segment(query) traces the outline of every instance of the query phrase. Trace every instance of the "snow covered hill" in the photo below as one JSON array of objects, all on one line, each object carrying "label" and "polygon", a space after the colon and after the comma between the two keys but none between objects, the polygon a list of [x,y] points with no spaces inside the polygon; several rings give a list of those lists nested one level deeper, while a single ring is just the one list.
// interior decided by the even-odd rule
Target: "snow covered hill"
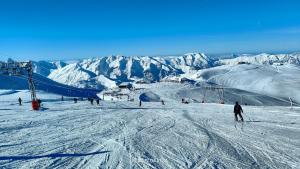
[{"label": "snow covered hill", "polygon": [[248,91],[267,95],[279,98],[283,98],[286,100],[288,100],[290,96],[296,102],[300,103],[300,76],[298,76],[300,73],[300,66],[290,64],[278,66],[250,64],[243,64],[239,65],[225,65],[212,68],[208,69],[201,70],[197,73],[192,76],[191,78],[198,81],[206,81],[217,84],[222,85],[226,88],[234,88]]},{"label": "snow covered hill", "polygon": [[[50,79],[38,74],[33,74],[33,79],[35,86],[37,90],[41,90],[49,93],[53,93],[59,95],[74,97],[83,97],[87,98],[90,97],[97,98],[97,95],[96,95],[99,91],[103,89],[103,87],[98,90],[94,89],[77,88],[72,86],[70,86],[56,82]],[[19,90],[24,90],[29,88],[28,85],[27,75],[17,76],[6,76],[0,75],[0,89]]]}]

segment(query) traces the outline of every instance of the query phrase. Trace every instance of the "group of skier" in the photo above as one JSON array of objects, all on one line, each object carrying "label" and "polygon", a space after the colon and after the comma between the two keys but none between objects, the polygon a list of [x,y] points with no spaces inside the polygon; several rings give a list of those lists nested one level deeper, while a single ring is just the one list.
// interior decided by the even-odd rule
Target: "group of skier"
[{"label": "group of skier", "polygon": [[[94,103],[94,99],[92,98],[88,98],[88,102],[89,100],[92,106]],[[100,105],[100,99],[95,99],[97,105]]]},{"label": "group of skier", "polygon": [[[241,106],[237,101],[234,106],[234,111],[233,109],[235,120],[236,121],[238,121],[238,118],[239,116],[242,122],[244,121],[243,117],[241,113],[243,113],[243,110]],[[92,106],[94,104],[94,100],[93,98],[88,98],[88,102],[89,100]],[[22,104],[22,100],[19,96],[18,100],[20,107]],[[95,99],[96,100],[96,104],[99,105],[100,105],[100,99]],[[139,103],[139,107],[143,106],[142,105],[142,101],[140,99]],[[187,104],[188,102],[183,99],[182,98],[182,103],[183,103]],[[76,98],[74,98],[74,103],[77,103],[78,99]],[[164,100],[161,100],[162,105],[166,105],[165,104]],[[63,102],[64,98],[63,95],[61,99]],[[39,104],[41,104],[41,100],[39,98]]]}]

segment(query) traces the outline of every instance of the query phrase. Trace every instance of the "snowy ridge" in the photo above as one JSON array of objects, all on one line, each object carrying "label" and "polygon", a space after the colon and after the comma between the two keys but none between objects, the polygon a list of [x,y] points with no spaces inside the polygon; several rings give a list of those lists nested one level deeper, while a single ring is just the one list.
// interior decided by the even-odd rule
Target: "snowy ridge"
[{"label": "snowy ridge", "polygon": [[197,53],[190,53],[182,56],[158,57],[151,57],[147,56],[143,57],[135,56],[130,57],[122,56],[111,56],[99,58],[87,59],[53,70],[48,77],[53,80],[66,84],[79,87],[93,87],[99,84],[109,88],[114,87],[116,83],[119,83],[125,81],[132,81],[140,79],[145,79],[148,81],[153,82],[158,81],[167,76],[185,73],[194,72],[201,69],[212,67],[214,64],[214,60],[203,54]]},{"label": "snowy ridge", "polygon": [[190,78],[192,76],[199,70],[215,67],[221,65],[237,65],[238,63],[242,63],[266,65],[276,65],[291,64],[300,65],[300,53],[288,54],[278,54],[276,55],[263,53],[258,55],[235,55],[230,59],[221,59],[217,60],[201,53],[189,53],[181,56],[168,56],[164,57],[160,56],[152,57],[146,56],[142,57],[138,56],[123,56],[119,55],[80,60],[72,63],[61,62],[59,67],[57,63],[51,63],[37,62],[40,64],[36,64],[37,68],[42,67],[44,68],[37,72],[43,75],[46,75],[53,80],[62,83],[78,87],[93,88],[98,88],[99,86],[103,86],[107,88],[111,88],[116,86],[116,84],[126,81],[131,81],[144,80],[148,82],[156,82],[165,78],[174,77],[180,75]]},{"label": "snowy ridge", "polygon": [[262,54],[254,55],[242,55],[235,58],[229,59],[222,59],[217,62],[218,64],[222,65],[226,64],[226,65],[230,64],[231,65],[237,64],[240,62],[244,62],[254,64],[265,64],[270,65],[277,64],[295,64],[300,65],[300,54],[295,53],[293,54],[279,54],[275,55],[271,54],[263,53]]}]

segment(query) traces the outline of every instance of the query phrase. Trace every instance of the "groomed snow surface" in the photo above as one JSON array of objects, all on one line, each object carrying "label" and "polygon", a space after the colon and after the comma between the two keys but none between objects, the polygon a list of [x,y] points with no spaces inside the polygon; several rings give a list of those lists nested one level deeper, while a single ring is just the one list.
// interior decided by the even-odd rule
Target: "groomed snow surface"
[{"label": "groomed snow surface", "polygon": [[[38,91],[38,95],[43,101],[43,108],[39,111],[30,111],[30,93],[26,91],[20,91],[0,90],[0,168],[226,168],[230,169],[237,168],[300,168],[300,108],[296,107],[292,109],[287,106],[276,106],[277,102],[272,105],[268,102],[269,106],[243,106],[245,123],[235,122],[232,111],[234,106],[230,104],[204,103],[197,103],[181,104],[181,97],[190,87],[183,84],[163,83],[143,85],[143,90],[138,90],[133,93],[135,97],[134,102],[120,101],[101,101],[99,105],[92,105],[87,101],[79,101],[75,104],[71,98],[65,98],[65,101],[61,101],[61,96],[46,93]],[[138,98],[141,94],[149,92],[165,101],[165,106],[158,102],[144,102],[140,108]],[[23,97],[24,105],[18,106],[17,97]],[[255,97],[251,100],[256,103]]]}]

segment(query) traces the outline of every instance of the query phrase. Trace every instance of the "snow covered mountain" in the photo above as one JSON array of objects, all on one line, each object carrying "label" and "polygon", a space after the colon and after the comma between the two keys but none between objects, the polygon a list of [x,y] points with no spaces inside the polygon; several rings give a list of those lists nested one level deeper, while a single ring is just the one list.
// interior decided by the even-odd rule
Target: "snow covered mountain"
[{"label": "snow covered mountain", "polygon": [[60,61],[53,62],[41,61],[37,61],[39,62],[34,62],[32,63],[36,66],[34,66],[34,72],[35,72],[39,74],[44,76],[48,76],[53,70],[61,68],[67,65],[67,63]]},{"label": "snow covered mountain", "polygon": [[299,53],[289,54],[277,54],[277,55],[262,53],[263,54],[253,55],[241,55],[234,58],[226,59],[222,59],[216,62],[220,65],[225,65],[223,64],[229,65],[227,64],[232,65],[244,62],[244,63],[259,64],[275,65],[286,64],[296,64],[300,65],[300,55]]},{"label": "snow covered mountain", "polygon": [[265,65],[276,65],[291,64],[300,65],[300,53],[288,54],[275,54],[277,55],[263,53],[256,55],[233,55],[232,58],[226,59],[213,59],[213,58],[201,53],[189,53],[181,56],[165,56],[167,57],[159,56],[151,57],[147,56],[143,57],[137,56],[111,56],[87,59],[70,62],[48,62],[44,61],[34,62],[35,66],[35,72],[60,83],[82,88],[96,88],[98,89],[103,87],[110,88],[116,87],[117,84],[126,81],[132,81],[143,80],[149,82],[155,82],[164,79],[180,75],[190,79],[199,70],[224,65],[235,65],[242,63]]},{"label": "snow covered mountain", "polygon": [[116,84],[125,81],[133,81],[143,79],[152,82],[158,81],[167,76],[180,74],[194,72],[201,69],[214,66],[214,60],[204,54],[196,53],[190,53],[182,56],[158,57],[152,57],[144,56],[146,57],[133,56],[129,57],[123,56],[112,56],[82,60],[56,69],[51,72],[48,77],[53,80],[66,84],[79,87],[97,87],[99,84],[110,88],[116,86]]},{"label": "snow covered mountain", "polygon": [[203,70],[208,68],[212,68],[224,65],[237,65],[243,63],[258,65],[269,65],[273,66],[284,65],[300,65],[300,53],[288,54],[278,54],[276,55],[263,53],[258,55],[234,55],[233,58],[227,59],[215,59],[204,54],[200,53],[189,53],[181,56],[157,56],[153,57],[147,56],[142,57],[138,56],[112,56],[102,57],[80,60],[69,62],[68,61],[64,62],[60,61],[52,62],[45,61],[33,62],[35,66],[34,69],[35,73],[42,75],[62,84],[82,88],[102,89],[105,88],[114,88],[119,83],[127,81],[138,81],[142,80],[148,82],[154,82],[171,79],[179,79],[183,77],[187,79],[200,80],[196,78],[199,70]]}]

